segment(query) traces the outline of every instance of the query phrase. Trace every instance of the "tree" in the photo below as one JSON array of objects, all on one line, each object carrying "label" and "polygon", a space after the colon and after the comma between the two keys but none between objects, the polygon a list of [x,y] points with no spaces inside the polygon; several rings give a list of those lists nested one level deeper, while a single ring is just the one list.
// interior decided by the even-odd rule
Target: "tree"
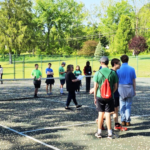
[{"label": "tree", "polygon": [[[62,48],[64,45],[66,41],[62,40],[63,39],[64,39],[66,35],[65,33],[70,32],[71,29],[76,26],[80,24],[84,17],[84,15],[82,11],[83,5],[82,3],[78,4],[75,0],[60,0],[56,1],[52,0],[51,1],[47,0],[36,0],[35,10],[36,12],[38,25],[41,26],[43,26],[43,35],[45,35],[45,42],[44,46],[47,54],[52,54],[53,52],[53,50],[51,48],[51,43],[54,43],[54,39],[59,39],[58,41],[60,46],[58,47]],[[55,36],[51,30],[55,28],[57,32],[54,32],[58,34],[55,34]]]},{"label": "tree", "polygon": [[9,52],[10,59],[9,60],[11,64],[12,62],[12,55],[13,49],[15,53],[20,53],[22,46],[22,45],[26,30],[28,26],[28,19],[29,17],[31,21],[32,19],[31,12],[31,8],[32,4],[30,0],[5,0],[0,2],[0,24],[0,46],[3,50],[6,46]]},{"label": "tree", "polygon": [[81,52],[80,50],[78,54],[80,55],[93,56],[94,56],[94,54],[96,47],[98,43],[96,41],[92,40],[87,40],[89,41],[84,42],[83,47],[81,50]]},{"label": "tree", "polygon": [[115,36],[115,41],[114,39],[115,43],[115,49],[117,53],[121,53],[122,55],[122,53],[126,54],[128,51],[128,44],[130,40],[132,37],[133,33],[131,27],[131,21],[129,17],[124,15],[122,15],[120,21],[117,32]]},{"label": "tree", "polygon": [[98,58],[99,60],[100,56],[104,56],[105,54],[105,50],[103,46],[102,46],[100,42],[99,42],[96,48],[94,55],[96,59]]},{"label": "tree", "polygon": [[129,44],[129,49],[132,50],[133,50],[134,55],[137,55],[141,53],[142,52],[143,52],[148,48],[146,42],[145,38],[141,36],[136,36],[134,37],[133,37]]}]

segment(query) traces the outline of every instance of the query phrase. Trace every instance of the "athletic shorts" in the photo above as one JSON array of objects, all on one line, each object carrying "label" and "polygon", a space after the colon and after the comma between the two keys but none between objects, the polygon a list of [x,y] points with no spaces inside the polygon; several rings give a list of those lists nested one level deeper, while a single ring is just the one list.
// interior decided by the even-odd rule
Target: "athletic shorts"
[{"label": "athletic shorts", "polygon": [[63,85],[65,84],[65,79],[61,79],[63,80],[60,80],[60,84]]},{"label": "athletic shorts", "polygon": [[114,106],[115,108],[119,107],[119,97],[115,97],[117,98],[114,98]]},{"label": "athletic shorts", "polygon": [[35,88],[40,88],[41,84],[41,81],[35,80],[34,83]]},{"label": "athletic shorts", "polygon": [[98,112],[114,112],[114,100],[112,99],[108,100],[102,99],[104,98],[99,98],[97,97],[96,107]]}]

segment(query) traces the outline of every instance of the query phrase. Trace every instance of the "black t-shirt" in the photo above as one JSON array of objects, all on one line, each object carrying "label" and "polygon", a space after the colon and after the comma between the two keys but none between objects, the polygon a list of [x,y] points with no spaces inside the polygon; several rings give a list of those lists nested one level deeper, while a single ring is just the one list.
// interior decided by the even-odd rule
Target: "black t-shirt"
[{"label": "black t-shirt", "polygon": [[91,75],[92,73],[92,71],[91,66],[85,66],[85,74],[87,75]]},{"label": "black t-shirt", "polygon": [[72,80],[76,79],[75,75],[71,72],[67,72],[69,73],[66,73],[66,78],[65,76],[66,82],[66,87],[67,91],[75,91],[77,86],[76,83],[77,82],[72,82]]}]

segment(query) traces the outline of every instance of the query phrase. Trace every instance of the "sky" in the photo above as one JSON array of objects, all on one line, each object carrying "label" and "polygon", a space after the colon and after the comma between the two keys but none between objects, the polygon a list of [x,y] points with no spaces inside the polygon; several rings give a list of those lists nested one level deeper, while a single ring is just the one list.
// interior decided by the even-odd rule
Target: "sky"
[{"label": "sky", "polygon": [[[90,9],[92,6],[93,5],[101,5],[99,4],[103,1],[108,1],[106,0],[76,0],[77,2],[81,2],[85,4],[86,8]],[[141,8],[145,3],[149,2],[149,0],[135,0],[138,8]],[[129,2],[132,6],[133,4],[132,2],[133,0],[130,0],[129,1]],[[118,1],[122,1],[120,0],[115,0]]]}]

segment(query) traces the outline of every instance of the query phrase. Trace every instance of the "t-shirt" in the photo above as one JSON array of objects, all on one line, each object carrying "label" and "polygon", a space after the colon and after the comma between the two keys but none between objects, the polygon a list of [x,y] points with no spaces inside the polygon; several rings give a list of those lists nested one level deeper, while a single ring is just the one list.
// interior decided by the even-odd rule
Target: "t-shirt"
[{"label": "t-shirt", "polygon": [[77,77],[82,74],[82,71],[80,70],[75,70],[74,73],[76,77]]},{"label": "t-shirt", "polygon": [[[97,71],[94,76],[93,81],[94,79],[94,82],[98,83],[99,87],[98,85],[97,93],[97,97],[101,97],[100,89],[102,85],[105,80],[106,77],[107,79],[109,75],[109,80],[112,93],[113,93],[114,85],[115,84],[118,82],[118,78],[115,72],[114,71],[110,72],[112,71],[108,68],[102,68],[101,71]],[[103,76],[104,74],[105,78]]]},{"label": "t-shirt", "polygon": [[53,69],[49,68],[46,68],[46,75],[48,71],[49,72],[51,72],[49,73],[53,72]]},{"label": "t-shirt", "polygon": [[60,74],[60,72],[65,72],[64,67],[60,66],[59,69],[59,74],[60,80],[63,80],[65,78],[65,74],[67,73]]},{"label": "t-shirt", "polygon": [[117,72],[119,80],[119,84],[122,84],[129,85],[127,84],[132,85],[133,83],[133,79],[136,79],[136,75],[135,70],[134,68],[128,65],[128,63],[123,63],[121,67],[119,67],[121,68],[117,70]]},{"label": "t-shirt", "polygon": [[[120,96],[118,90],[118,88],[114,94],[114,98],[118,98]],[[118,77],[117,72],[111,69],[113,71],[116,73],[118,79]]]},{"label": "t-shirt", "polygon": [[66,78],[65,76],[66,82],[66,87],[67,91],[75,91],[77,86],[77,83],[76,85],[77,82],[72,82],[72,80],[76,79],[75,75],[71,72],[67,72],[69,73],[66,73]]},{"label": "t-shirt", "polygon": [[85,66],[84,69],[84,74],[87,75],[91,75],[92,74],[92,70],[91,66]]},{"label": "t-shirt", "polygon": [[31,74],[33,76],[37,78],[35,79],[39,79],[40,77],[41,75],[42,77],[42,74],[40,70],[38,70],[34,69]]},{"label": "t-shirt", "polygon": [[4,73],[3,72],[3,68],[0,68],[0,74]]}]

